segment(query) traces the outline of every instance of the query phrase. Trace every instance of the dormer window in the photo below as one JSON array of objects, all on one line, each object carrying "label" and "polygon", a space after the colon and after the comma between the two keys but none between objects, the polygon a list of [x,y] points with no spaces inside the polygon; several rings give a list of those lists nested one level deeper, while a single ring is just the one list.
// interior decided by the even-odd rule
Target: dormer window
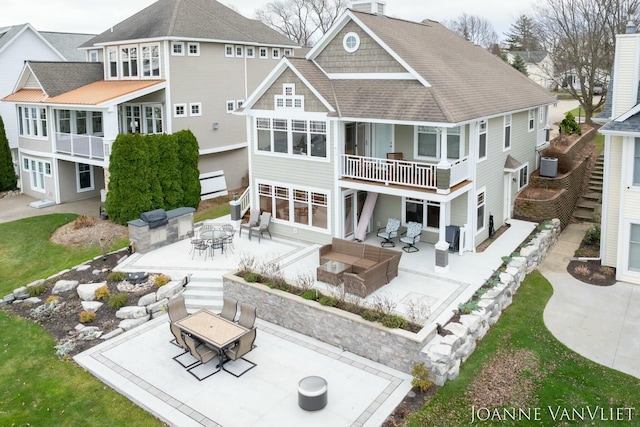
[{"label": "dormer window", "polygon": [[282,95],[275,95],[275,109],[298,109],[302,110],[304,107],[304,95],[296,95],[295,90],[295,84],[283,84],[283,90]]}]

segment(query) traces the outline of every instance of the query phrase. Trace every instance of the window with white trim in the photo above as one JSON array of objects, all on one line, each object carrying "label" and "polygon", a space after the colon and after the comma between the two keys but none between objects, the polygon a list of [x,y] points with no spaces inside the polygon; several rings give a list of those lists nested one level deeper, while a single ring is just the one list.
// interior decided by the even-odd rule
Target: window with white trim
[{"label": "window with white trim", "polygon": [[416,222],[422,224],[422,228],[439,229],[440,213],[440,203],[436,202],[419,199],[409,198],[404,198],[402,213],[403,225],[407,226],[409,222]]},{"label": "window with white trim", "polygon": [[225,45],[225,56],[228,57],[234,57],[234,46],[232,45]]},{"label": "window with white trim", "polygon": [[539,107],[538,110],[539,123],[542,124],[544,123],[545,114],[544,113],[545,111],[543,107]]},{"label": "window with white trim", "polygon": [[323,158],[327,157],[327,130],[325,121],[319,121],[309,120],[257,118],[256,123],[256,132],[257,150],[261,152],[270,152]]},{"label": "window with white trim", "polygon": [[640,186],[640,138],[635,138],[634,145],[633,169],[632,186]]},{"label": "window with white trim", "polygon": [[113,79],[118,77],[118,51],[116,47],[107,47],[107,52],[109,67],[109,78]]},{"label": "window with white trim", "polygon": [[353,32],[349,32],[344,36],[343,41],[343,47],[348,53],[352,53],[356,51],[359,47],[360,43],[360,39],[358,35],[357,34]]},{"label": "window with white trim", "polygon": [[528,173],[528,163],[526,163],[520,167],[517,171],[518,176],[517,180],[518,184],[518,190],[520,190],[525,187],[528,183],[529,174]]},{"label": "window with white trim", "polygon": [[487,120],[483,120],[479,122],[478,152],[478,160],[483,160],[487,158]]},{"label": "window with white trim", "polygon": [[132,77],[138,77],[138,46],[124,46],[120,48],[120,54],[121,74],[123,78]]},{"label": "window with white trim", "polygon": [[173,56],[184,56],[184,43],[182,42],[172,42],[172,49],[171,51]]},{"label": "window with white trim", "polygon": [[149,45],[142,45],[141,49],[142,51],[142,77],[160,77],[160,44],[151,44]]},{"label": "window with white trim", "polygon": [[77,188],[77,192],[81,192],[90,191],[94,190],[93,167],[91,165],[82,163],[76,163],[76,174]]},{"label": "window with white trim", "polygon": [[295,88],[295,84],[283,84],[282,95],[274,95],[274,104],[276,110],[289,109],[295,109],[300,110],[304,109],[304,95],[296,95]]},{"label": "window with white trim", "polygon": [[485,198],[486,194],[485,189],[477,193],[476,207],[477,225],[476,223],[477,232],[482,231],[485,227],[485,212],[486,202]]},{"label": "window with white trim", "polygon": [[178,104],[174,104],[174,117],[187,117],[187,104],[185,103],[182,103]]},{"label": "window with white trim", "polygon": [[141,133],[146,134],[158,134],[164,132],[163,123],[163,110],[161,104],[145,104],[142,109],[143,113],[142,122],[144,127],[141,129]]},{"label": "window with white trim", "polygon": [[260,209],[265,212],[270,212],[275,220],[287,223],[295,226],[310,227],[324,230],[328,230],[328,203],[329,197],[327,192],[311,189],[298,188],[294,186],[276,185],[261,183],[258,186],[258,193]]},{"label": "window with white trim", "polygon": [[283,51],[283,55],[289,57],[293,56],[293,50],[291,49],[284,49]]},{"label": "window with white trim", "polygon": [[275,59],[279,59],[280,57],[280,49],[278,48],[273,48],[272,51],[272,58]]},{"label": "window with white trim", "polygon": [[259,58],[262,59],[268,59],[268,49],[264,47],[260,47],[262,48],[259,48]]},{"label": "window with white trim", "polygon": [[236,110],[236,105],[234,100],[228,100],[230,101],[226,101],[226,111],[227,113],[231,113]]},{"label": "window with white trim", "polygon": [[249,46],[247,47],[246,48],[246,57],[249,58],[255,58],[255,47]]},{"label": "window with white trim", "polygon": [[628,269],[636,272],[640,272],[640,224],[635,223],[630,224],[629,248]]},{"label": "window with white trim", "polygon": [[511,130],[512,116],[513,115],[509,114],[504,116],[504,127],[503,144],[503,148],[505,151],[511,148]]},{"label": "window with white trim", "polygon": [[88,62],[99,62],[99,54],[98,50],[93,49],[88,51]]},{"label": "window with white trim", "polygon": [[[435,158],[439,159],[441,156],[441,145],[442,129],[430,126],[416,126],[417,132],[415,140],[415,148],[416,158],[427,158],[431,159]],[[453,128],[447,128],[447,157],[453,159],[460,159],[460,153],[461,127],[455,127]]]},{"label": "window with white trim", "polygon": [[533,131],[535,128],[535,111],[536,110],[532,109],[528,111],[528,131]]},{"label": "window with white trim", "polygon": [[32,190],[40,192],[45,192],[45,177],[52,177],[51,168],[51,163],[39,160],[23,157],[23,171],[29,173],[30,177],[30,186]]},{"label": "window with white trim", "polygon": [[236,108],[239,109],[243,106],[244,102],[244,100],[237,100],[236,103]]},{"label": "window with white trim", "polygon": [[199,103],[190,103],[189,106],[190,112],[190,116],[201,116],[202,114],[202,103],[198,102]]},{"label": "window with white trim", "polygon": [[[124,119],[119,132],[123,133],[159,134],[164,132],[163,123],[163,108],[161,104],[124,104],[121,108],[121,115]],[[175,104],[182,106],[186,109],[186,104]],[[185,111],[185,115],[180,117],[187,116]]]},{"label": "window with white trim", "polygon": [[244,50],[243,46],[235,46],[235,56],[240,58],[244,56]]},{"label": "window with white trim", "polygon": [[48,135],[47,120],[46,108],[38,107],[18,106],[19,131],[20,135],[29,137],[42,138],[46,138]]},{"label": "window with white trim", "polygon": [[189,42],[187,50],[188,56],[200,56],[200,43],[196,42]]}]

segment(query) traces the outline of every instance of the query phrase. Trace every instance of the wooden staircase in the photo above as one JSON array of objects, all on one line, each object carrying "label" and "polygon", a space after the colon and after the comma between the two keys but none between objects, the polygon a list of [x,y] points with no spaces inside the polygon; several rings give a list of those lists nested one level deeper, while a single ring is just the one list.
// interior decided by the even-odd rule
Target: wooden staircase
[{"label": "wooden staircase", "polygon": [[601,208],[603,187],[604,163],[604,154],[600,154],[597,158],[589,179],[587,192],[580,197],[574,211],[573,216],[576,220],[587,222],[599,222],[601,212]]}]

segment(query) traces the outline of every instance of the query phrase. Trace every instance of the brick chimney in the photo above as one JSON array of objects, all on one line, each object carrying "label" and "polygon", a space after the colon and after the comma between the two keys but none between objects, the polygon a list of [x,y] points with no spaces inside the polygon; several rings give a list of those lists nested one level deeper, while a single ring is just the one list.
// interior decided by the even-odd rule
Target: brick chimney
[{"label": "brick chimney", "polygon": [[385,15],[386,11],[386,1],[382,0],[351,0],[351,9],[355,11],[364,12],[375,14]]}]

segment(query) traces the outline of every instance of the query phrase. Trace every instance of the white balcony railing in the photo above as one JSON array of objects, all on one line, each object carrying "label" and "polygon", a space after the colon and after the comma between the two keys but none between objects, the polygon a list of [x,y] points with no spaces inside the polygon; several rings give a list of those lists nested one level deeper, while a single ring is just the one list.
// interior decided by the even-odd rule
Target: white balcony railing
[{"label": "white balcony railing", "polygon": [[[341,177],[365,180],[383,183],[386,185],[393,184],[432,189],[437,189],[437,182],[436,178],[437,164],[402,160],[396,160],[350,155],[341,155]],[[455,160],[451,163],[450,188],[469,178],[469,166],[468,157]]]},{"label": "white balcony railing", "polygon": [[98,159],[103,160],[108,157],[108,153],[105,153],[105,145],[109,144],[102,137],[89,135],[79,135],[66,133],[56,132],[56,140],[55,144],[57,153],[86,158],[91,159]]}]

